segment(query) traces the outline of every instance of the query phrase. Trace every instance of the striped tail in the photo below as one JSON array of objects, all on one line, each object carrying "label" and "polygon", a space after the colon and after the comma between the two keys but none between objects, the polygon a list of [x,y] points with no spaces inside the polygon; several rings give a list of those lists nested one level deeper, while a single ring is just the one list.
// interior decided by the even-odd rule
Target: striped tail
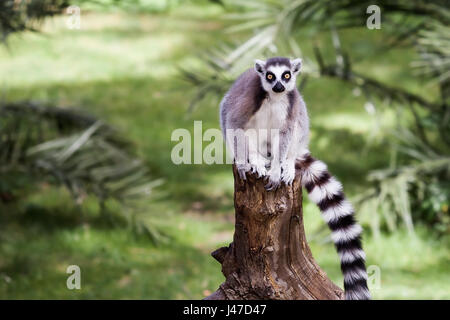
[{"label": "striped tail", "polygon": [[302,174],[302,183],[309,195],[310,200],[317,204],[321,211],[324,218],[332,232],[332,239],[340,257],[341,267],[344,277],[345,300],[365,300],[370,299],[370,295],[367,284],[367,274],[365,266],[365,254],[362,248],[361,239],[362,227],[355,221],[353,207],[345,198],[343,191],[342,184],[328,172],[326,164],[319,160],[314,159],[310,154],[306,154],[301,158],[299,163]]}]

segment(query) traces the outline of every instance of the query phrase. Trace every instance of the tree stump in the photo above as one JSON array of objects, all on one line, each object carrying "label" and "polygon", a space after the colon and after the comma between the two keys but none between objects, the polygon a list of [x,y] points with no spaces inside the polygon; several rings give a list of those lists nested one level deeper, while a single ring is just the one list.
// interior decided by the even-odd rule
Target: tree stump
[{"label": "tree stump", "polygon": [[230,300],[275,299],[287,300],[300,299],[326,299],[330,300],[343,299],[344,295],[342,290],[334,284],[320,268],[314,260],[306,240],[303,223],[302,202],[302,191],[299,170],[292,186],[281,185],[276,191],[266,191],[264,187],[265,183],[263,179],[259,179],[253,174],[247,174],[247,180],[241,180],[234,165],[233,167],[235,186],[234,200],[235,210],[235,230],[233,242],[227,247],[223,247],[212,252],[212,256],[222,264],[222,272],[226,279],[215,292],[206,298],[206,300]]}]

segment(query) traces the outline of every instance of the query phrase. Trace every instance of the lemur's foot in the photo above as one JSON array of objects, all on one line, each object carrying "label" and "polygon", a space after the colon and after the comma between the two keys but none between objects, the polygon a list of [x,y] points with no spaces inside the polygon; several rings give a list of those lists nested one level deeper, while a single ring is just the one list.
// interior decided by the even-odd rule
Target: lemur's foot
[{"label": "lemur's foot", "polygon": [[271,167],[271,168],[268,172],[268,181],[266,185],[265,184],[265,189],[268,191],[275,190],[280,186],[281,182],[281,169],[282,168],[274,166],[276,167]]},{"label": "lemur's foot", "polygon": [[238,164],[236,165],[237,169],[239,175],[242,180],[246,180],[246,172],[250,171],[251,168],[249,164],[247,163],[245,164]]},{"label": "lemur's foot", "polygon": [[291,185],[292,183],[295,178],[296,171],[295,168],[295,162],[293,161],[291,162],[289,162],[282,164],[282,168],[281,179],[286,185]]},{"label": "lemur's foot", "polygon": [[250,161],[251,172],[254,173],[258,174],[258,178],[263,177],[267,175],[266,163],[263,158],[258,158]]}]

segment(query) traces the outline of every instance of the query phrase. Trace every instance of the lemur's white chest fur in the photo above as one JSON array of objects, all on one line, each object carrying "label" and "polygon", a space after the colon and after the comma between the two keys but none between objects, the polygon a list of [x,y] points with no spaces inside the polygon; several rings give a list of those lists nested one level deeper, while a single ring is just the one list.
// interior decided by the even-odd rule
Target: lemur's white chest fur
[{"label": "lemur's white chest fur", "polygon": [[252,129],[256,130],[257,140],[249,142],[256,145],[260,154],[264,156],[270,156],[271,152],[271,138],[274,133],[274,130],[279,130],[286,126],[286,119],[288,112],[289,102],[286,95],[282,95],[279,97],[273,97],[269,96],[265,99],[263,101],[259,109],[251,118],[247,124],[245,130]]},{"label": "lemur's white chest fur", "polygon": [[272,129],[282,129],[285,125],[286,119],[288,112],[289,102],[286,94],[279,97],[273,97],[269,96],[265,99],[263,101],[258,111],[252,116],[250,120],[247,124],[245,129],[265,129],[270,131]]}]

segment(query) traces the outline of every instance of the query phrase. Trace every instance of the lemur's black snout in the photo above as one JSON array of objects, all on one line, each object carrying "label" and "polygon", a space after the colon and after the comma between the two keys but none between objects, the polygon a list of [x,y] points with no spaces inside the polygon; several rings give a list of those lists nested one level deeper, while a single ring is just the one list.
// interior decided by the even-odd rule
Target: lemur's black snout
[{"label": "lemur's black snout", "polygon": [[274,92],[279,93],[284,91],[285,89],[285,87],[278,81],[272,89]]}]

